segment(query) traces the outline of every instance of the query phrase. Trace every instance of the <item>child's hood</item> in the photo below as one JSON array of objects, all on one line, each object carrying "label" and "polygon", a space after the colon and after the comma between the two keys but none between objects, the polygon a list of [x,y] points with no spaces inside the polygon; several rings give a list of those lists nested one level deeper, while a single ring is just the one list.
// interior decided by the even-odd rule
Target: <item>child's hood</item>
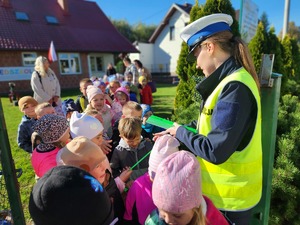
[{"label": "child's hood", "polygon": [[142,139],[137,148],[133,148],[129,147],[129,145],[125,142],[123,138],[121,138],[119,144],[119,146],[128,151],[136,151],[140,149],[144,148],[145,144],[144,142],[146,141],[143,139]]}]

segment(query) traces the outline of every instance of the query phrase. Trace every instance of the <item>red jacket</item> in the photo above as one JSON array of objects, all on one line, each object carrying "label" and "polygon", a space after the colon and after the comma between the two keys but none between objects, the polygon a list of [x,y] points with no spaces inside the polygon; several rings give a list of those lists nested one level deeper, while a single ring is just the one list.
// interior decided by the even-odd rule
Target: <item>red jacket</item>
[{"label": "red jacket", "polygon": [[151,88],[147,83],[146,86],[144,88],[140,89],[141,91],[141,103],[143,104],[152,105],[153,101],[152,93]]}]

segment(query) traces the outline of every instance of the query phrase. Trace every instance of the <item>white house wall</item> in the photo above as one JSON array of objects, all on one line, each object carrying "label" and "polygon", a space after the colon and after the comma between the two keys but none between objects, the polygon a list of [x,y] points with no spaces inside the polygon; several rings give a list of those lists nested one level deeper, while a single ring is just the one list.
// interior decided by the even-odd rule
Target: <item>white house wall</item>
[{"label": "white house wall", "polygon": [[153,44],[147,43],[140,43],[140,42],[136,45],[134,46],[142,53],[131,53],[130,56],[129,56],[132,61],[136,59],[140,60],[143,64],[143,66],[151,70],[153,62]]},{"label": "white house wall", "polygon": [[[165,72],[169,72],[172,74],[176,74],[177,61],[180,53],[181,49],[182,40],[179,35],[181,31],[189,21],[189,15],[186,15],[178,11],[176,11],[170,19],[168,24],[164,28],[155,41],[154,46],[154,55],[153,61],[152,70]],[[174,26],[174,40],[170,40],[170,35],[169,31],[171,26]]]}]

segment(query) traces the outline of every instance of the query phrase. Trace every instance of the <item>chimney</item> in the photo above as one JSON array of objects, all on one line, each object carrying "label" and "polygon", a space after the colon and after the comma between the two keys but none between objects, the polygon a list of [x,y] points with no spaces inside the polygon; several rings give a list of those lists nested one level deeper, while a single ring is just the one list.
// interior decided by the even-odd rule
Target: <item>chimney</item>
[{"label": "chimney", "polygon": [[[58,0],[58,4],[60,5],[64,12],[64,15],[68,15],[69,13],[68,0]],[[9,0],[5,0],[7,1],[9,1]],[[6,1],[4,0],[2,0],[4,1]]]},{"label": "chimney", "polygon": [[8,8],[11,7],[10,0],[1,0],[1,6],[4,7]]}]

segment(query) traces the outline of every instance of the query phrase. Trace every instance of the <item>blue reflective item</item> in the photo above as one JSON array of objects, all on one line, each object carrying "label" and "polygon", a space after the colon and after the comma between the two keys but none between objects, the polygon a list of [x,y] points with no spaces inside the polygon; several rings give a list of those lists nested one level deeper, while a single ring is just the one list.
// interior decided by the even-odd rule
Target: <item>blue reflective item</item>
[{"label": "blue reflective item", "polygon": [[95,192],[99,192],[97,191],[103,192],[103,188],[99,181],[95,179],[95,178],[91,176],[85,175],[84,178],[88,180],[90,180],[91,187],[93,188]]}]

